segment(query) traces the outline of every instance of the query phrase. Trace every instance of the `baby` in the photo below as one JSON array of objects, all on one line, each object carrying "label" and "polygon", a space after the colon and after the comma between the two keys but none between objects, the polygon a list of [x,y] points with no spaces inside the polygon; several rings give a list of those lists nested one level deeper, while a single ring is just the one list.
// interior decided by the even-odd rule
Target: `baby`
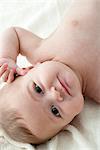
[{"label": "baby", "polygon": [[[0,123],[1,125],[11,138],[17,141],[37,144],[45,141],[49,139],[55,135],[62,130],[67,125],[71,122],[73,118],[81,112],[84,105],[84,97],[82,96],[87,96],[91,98],[100,103],[100,78],[99,80],[100,72],[100,51],[100,13],[99,15],[100,7],[100,2],[97,0],[75,0],[72,5],[67,15],[54,33],[48,38],[44,40],[36,36],[32,33],[21,28],[17,27],[12,27],[8,29],[1,35],[0,42],[0,75],[4,81],[10,83],[0,90]],[[33,69],[23,69],[19,68],[16,64],[16,60],[19,53],[26,57],[33,66]],[[14,81],[14,73],[19,75]]]}]

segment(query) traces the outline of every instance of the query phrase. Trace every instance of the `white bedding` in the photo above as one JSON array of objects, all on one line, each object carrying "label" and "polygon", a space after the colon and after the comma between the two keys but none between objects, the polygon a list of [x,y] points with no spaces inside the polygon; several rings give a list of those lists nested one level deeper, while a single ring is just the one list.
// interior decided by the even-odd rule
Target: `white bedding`
[{"label": "white bedding", "polygon": [[[60,133],[51,140],[44,144],[35,147],[28,144],[19,143],[14,141],[7,136],[5,132],[1,129],[0,130],[0,150],[100,150],[100,105],[92,101],[93,100],[86,99],[85,101],[85,105],[84,109],[81,113],[81,114],[77,116],[69,127],[64,131]],[[65,12],[65,8],[69,11],[72,0],[0,0],[0,32],[4,30],[6,28],[10,26],[18,26],[23,27],[30,30],[34,33],[43,38],[48,37],[48,35],[54,31],[61,20]],[[20,56],[18,60],[18,64],[21,66],[25,66],[29,65],[25,58]]]}]

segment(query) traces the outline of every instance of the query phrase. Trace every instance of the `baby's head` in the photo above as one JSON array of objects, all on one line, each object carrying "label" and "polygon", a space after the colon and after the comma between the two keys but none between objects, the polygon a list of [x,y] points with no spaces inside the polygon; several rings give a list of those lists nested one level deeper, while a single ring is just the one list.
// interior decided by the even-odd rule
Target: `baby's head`
[{"label": "baby's head", "polygon": [[53,61],[47,61],[45,62],[37,65],[32,69],[24,76],[22,76],[18,77],[15,81],[10,84],[7,85],[1,90],[0,95],[1,100],[0,101],[0,121],[2,126],[11,138],[17,141],[36,144],[41,143],[49,139],[55,135],[62,130],[65,126],[69,124],[76,115],[80,113],[83,107],[84,103],[82,92],[81,82],[78,76],[67,66],[61,63]]}]

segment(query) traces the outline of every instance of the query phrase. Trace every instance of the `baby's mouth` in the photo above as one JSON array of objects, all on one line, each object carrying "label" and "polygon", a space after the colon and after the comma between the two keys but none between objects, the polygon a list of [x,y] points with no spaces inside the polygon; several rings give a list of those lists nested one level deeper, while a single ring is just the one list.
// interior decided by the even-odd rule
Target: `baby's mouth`
[{"label": "baby's mouth", "polygon": [[57,78],[63,88],[67,93],[67,94],[71,95],[69,91],[67,83],[62,79],[61,78],[57,76]]}]

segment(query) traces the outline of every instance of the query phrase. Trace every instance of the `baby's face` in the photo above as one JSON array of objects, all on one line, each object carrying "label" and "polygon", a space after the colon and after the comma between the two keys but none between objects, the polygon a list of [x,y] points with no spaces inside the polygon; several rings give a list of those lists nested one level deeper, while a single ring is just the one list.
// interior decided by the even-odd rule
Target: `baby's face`
[{"label": "baby's face", "polygon": [[[37,65],[27,73],[24,77],[20,77],[20,79],[17,79],[16,82],[12,83],[12,85],[9,85],[9,89],[11,89],[7,92],[9,93],[8,97],[10,97],[7,101],[9,107],[17,109],[22,115],[24,119],[23,121],[24,121],[27,126],[35,135],[41,139],[45,139],[51,137],[61,130],[65,126],[78,114],[79,114],[83,107],[84,102],[81,90],[80,83],[76,75],[70,68],[63,64],[58,62],[52,61],[48,61]],[[13,96],[8,92],[14,93]]]}]

